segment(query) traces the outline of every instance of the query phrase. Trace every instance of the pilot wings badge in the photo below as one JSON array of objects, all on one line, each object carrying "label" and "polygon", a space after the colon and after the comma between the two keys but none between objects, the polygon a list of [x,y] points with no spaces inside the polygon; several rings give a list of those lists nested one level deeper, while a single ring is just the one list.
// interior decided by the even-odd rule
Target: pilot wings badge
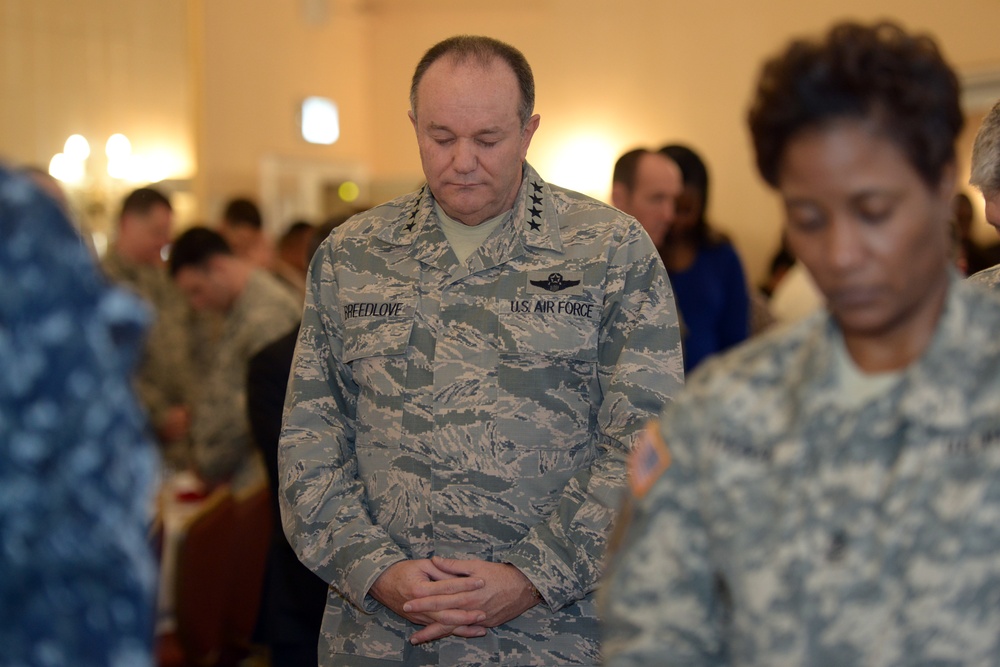
[{"label": "pilot wings badge", "polygon": [[529,279],[530,284],[534,286],[550,292],[561,292],[580,285],[581,280],[575,280],[564,277],[560,272],[553,272],[543,279]]}]

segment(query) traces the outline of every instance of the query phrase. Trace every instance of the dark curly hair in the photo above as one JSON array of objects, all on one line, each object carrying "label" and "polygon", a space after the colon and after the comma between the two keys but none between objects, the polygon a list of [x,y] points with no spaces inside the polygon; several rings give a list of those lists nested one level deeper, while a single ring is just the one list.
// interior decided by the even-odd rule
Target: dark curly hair
[{"label": "dark curly hair", "polygon": [[850,22],[834,25],[821,41],[796,40],[783,53],[765,63],[749,113],[749,122],[759,171],[766,182],[775,188],[787,143],[803,130],[813,129],[844,118],[873,119],[882,134],[900,148],[909,162],[929,186],[938,184],[946,166],[955,160],[954,142],[964,122],[959,100],[959,81],[930,36],[910,34],[892,22],[880,22],[870,26]]}]

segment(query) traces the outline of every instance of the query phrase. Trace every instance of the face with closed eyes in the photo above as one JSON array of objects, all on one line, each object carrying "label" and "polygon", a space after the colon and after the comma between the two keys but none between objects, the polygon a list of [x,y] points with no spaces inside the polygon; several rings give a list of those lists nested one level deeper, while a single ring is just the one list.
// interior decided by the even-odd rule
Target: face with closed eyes
[{"label": "face with closed eyes", "polygon": [[843,120],[803,131],[789,141],[783,154],[777,183],[787,215],[787,237],[791,251],[806,265],[827,301],[827,307],[840,326],[850,349],[851,341],[905,340],[914,336],[928,338],[935,327],[947,292],[950,251],[949,229],[950,203],[954,185],[954,169],[946,168],[939,184],[929,185],[911,165],[902,150],[867,120]]},{"label": "face with closed eyes", "polygon": [[444,56],[429,67],[418,84],[415,108],[409,114],[415,130],[424,174],[436,201],[450,217],[470,226],[477,225],[512,208],[522,179],[522,164],[540,118],[535,114],[522,128],[518,115],[520,92],[514,72],[502,60],[495,60],[485,66],[472,59],[460,62],[449,56]]},{"label": "face with closed eyes", "polygon": [[633,187],[629,189],[625,183],[614,183],[612,195],[614,205],[638,220],[657,248],[662,245],[671,226],[678,217],[679,198],[683,191],[682,176],[679,168],[672,160],[657,152],[650,152],[642,155],[637,165]]}]

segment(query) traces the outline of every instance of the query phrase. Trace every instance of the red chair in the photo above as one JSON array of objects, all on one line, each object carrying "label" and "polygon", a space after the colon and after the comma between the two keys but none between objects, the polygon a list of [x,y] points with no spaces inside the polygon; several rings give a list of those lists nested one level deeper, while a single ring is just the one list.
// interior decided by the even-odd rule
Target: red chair
[{"label": "red chair", "polygon": [[162,667],[208,667],[222,664],[226,656],[228,643],[227,616],[233,581],[232,575],[237,533],[236,502],[231,492],[225,487],[215,491],[186,523],[178,549],[174,584],[176,629],[173,633],[160,637],[157,649],[158,665]]},{"label": "red chair", "polygon": [[226,620],[227,643],[230,651],[236,658],[245,657],[250,651],[260,608],[272,531],[272,512],[268,484],[264,482],[237,494],[234,513],[235,529],[234,555],[230,565],[232,585],[227,603]]}]

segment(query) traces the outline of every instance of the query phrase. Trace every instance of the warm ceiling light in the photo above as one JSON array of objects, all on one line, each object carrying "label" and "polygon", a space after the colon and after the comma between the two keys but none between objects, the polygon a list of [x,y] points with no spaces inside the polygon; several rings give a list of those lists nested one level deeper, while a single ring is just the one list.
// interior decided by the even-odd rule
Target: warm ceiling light
[{"label": "warm ceiling light", "polygon": [[105,152],[109,160],[115,161],[122,160],[131,155],[132,149],[129,139],[124,134],[116,133],[109,137],[106,144]]},{"label": "warm ceiling light", "polygon": [[82,183],[85,177],[84,163],[79,160],[70,159],[65,153],[58,153],[53,156],[49,164],[49,174],[53,177],[65,183],[73,185],[78,185]]},{"label": "warm ceiling light", "polygon": [[64,145],[64,149],[63,153],[71,160],[81,162],[87,159],[90,155],[91,151],[89,143],[86,138],[79,134],[74,134],[67,139]]},{"label": "warm ceiling light", "polygon": [[340,132],[338,109],[332,100],[321,97],[308,97],[301,104],[301,129],[302,137],[309,143],[329,145],[334,143],[338,140]]}]

